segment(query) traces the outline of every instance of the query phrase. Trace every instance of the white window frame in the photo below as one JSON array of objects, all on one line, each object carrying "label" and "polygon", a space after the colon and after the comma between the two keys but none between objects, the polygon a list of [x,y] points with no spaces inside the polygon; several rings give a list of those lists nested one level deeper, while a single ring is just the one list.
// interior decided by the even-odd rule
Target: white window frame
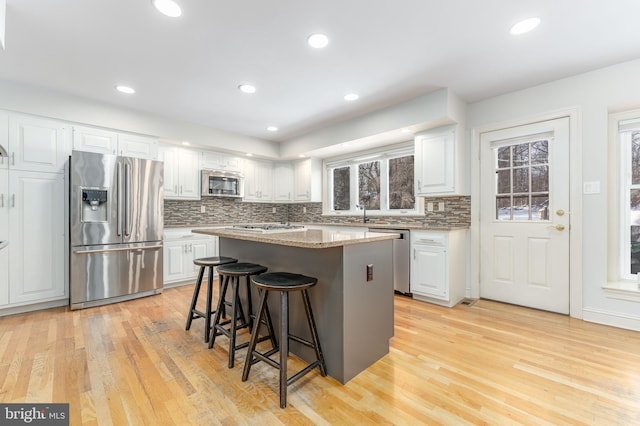
[{"label": "white window frame", "polygon": [[618,124],[618,138],[620,149],[620,153],[619,157],[620,163],[620,186],[620,206],[619,249],[619,254],[618,271],[620,279],[627,280],[638,280],[637,275],[630,272],[631,268],[631,224],[630,191],[633,189],[640,189],[640,184],[632,184],[632,133],[640,131],[640,118],[637,119],[620,121]]},{"label": "white window frame", "polygon": [[[381,161],[380,168],[380,210],[367,210],[367,216],[419,216],[424,215],[424,202],[422,197],[415,197],[415,204],[413,209],[389,209],[388,178],[388,161],[392,159],[412,155],[414,156],[414,174],[415,172],[415,147],[413,142],[384,147],[374,150],[364,151],[337,158],[328,159],[324,161],[324,182],[323,182],[325,198],[323,205],[323,214],[329,216],[345,216],[360,215],[364,212],[357,208],[359,191],[358,180],[358,165],[370,162]],[[333,210],[333,169],[350,166],[350,210]]]}]

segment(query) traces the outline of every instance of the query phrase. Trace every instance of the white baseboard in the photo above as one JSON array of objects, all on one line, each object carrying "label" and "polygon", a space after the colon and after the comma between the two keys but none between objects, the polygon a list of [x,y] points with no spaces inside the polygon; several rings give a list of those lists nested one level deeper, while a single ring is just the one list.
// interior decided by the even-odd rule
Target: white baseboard
[{"label": "white baseboard", "polygon": [[636,331],[640,331],[640,317],[631,315],[604,311],[604,310],[589,308],[583,308],[583,320],[590,322],[612,326]]}]

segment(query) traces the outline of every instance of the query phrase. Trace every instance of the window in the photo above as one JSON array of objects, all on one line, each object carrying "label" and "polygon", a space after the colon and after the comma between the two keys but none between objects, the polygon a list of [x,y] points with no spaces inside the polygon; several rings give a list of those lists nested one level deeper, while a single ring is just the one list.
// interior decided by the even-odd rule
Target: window
[{"label": "window", "polygon": [[621,174],[620,178],[621,186],[621,220],[620,239],[622,244],[621,251],[622,256],[621,267],[621,278],[636,279],[636,274],[640,272],[640,120],[627,123],[621,122],[620,131]]},{"label": "window", "polygon": [[498,147],[494,149],[496,157],[496,219],[503,221],[537,221],[549,219],[549,170],[548,157],[550,139],[542,139],[533,141]]},{"label": "window", "polygon": [[328,202],[325,206],[325,214],[359,214],[365,207],[368,214],[400,215],[405,214],[419,214],[421,206],[416,201],[414,190],[414,165],[413,144],[391,148],[378,152],[369,152],[355,156],[326,162],[328,195]]}]

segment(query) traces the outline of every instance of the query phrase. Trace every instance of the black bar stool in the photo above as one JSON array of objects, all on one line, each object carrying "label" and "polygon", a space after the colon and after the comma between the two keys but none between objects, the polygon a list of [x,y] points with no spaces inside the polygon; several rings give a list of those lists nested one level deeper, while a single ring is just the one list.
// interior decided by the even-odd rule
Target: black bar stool
[{"label": "black bar stool", "polygon": [[[225,264],[236,263],[237,259],[229,257],[216,256],[216,257],[197,258],[193,261],[195,265],[200,266],[199,273],[194,290],[186,324],[185,330],[189,330],[191,326],[193,319],[201,318],[205,318],[204,341],[208,342],[211,329],[212,303],[214,267]],[[196,309],[196,305],[200,291],[205,268],[209,268],[208,275],[207,294],[207,298],[204,312]],[[220,288],[222,285],[222,278],[220,275],[219,280]]]},{"label": "black bar stool", "polygon": [[[275,272],[252,277],[251,279],[258,289],[260,294],[257,321],[254,325],[241,381],[247,381],[252,364],[263,361],[278,369],[280,374],[279,386],[280,396],[280,408],[286,408],[287,387],[318,366],[322,376],[326,376],[326,367],[320,344],[316,326],[311,307],[308,293],[308,289],[318,283],[316,278],[285,272]],[[258,324],[264,312],[268,313],[267,302],[267,297],[270,291],[277,291],[281,294],[280,313],[280,363],[269,357],[277,350],[261,353],[256,350]],[[295,335],[289,333],[288,308],[288,296],[290,291],[301,291],[304,306],[312,340],[311,342]],[[314,349],[316,354],[316,360],[289,378],[287,376],[287,361],[289,350],[289,338]]]},{"label": "black bar stool", "polygon": [[[235,359],[235,351],[248,346],[248,341],[239,345],[236,344],[237,331],[243,328],[253,329],[254,319],[250,283],[250,277],[266,272],[268,268],[258,264],[248,263],[234,263],[222,265],[217,269],[219,275],[224,278],[209,340],[209,348],[213,347],[217,336],[224,334],[229,338],[229,368],[233,368]],[[231,312],[229,320],[221,321],[221,316],[230,279],[232,291]],[[248,316],[245,316],[239,296],[240,278],[246,276],[246,286],[248,309]],[[277,347],[271,319],[268,313],[263,323],[267,326],[268,334],[257,341],[271,340],[273,348]],[[261,320],[259,319],[254,324],[260,324]],[[255,330],[260,330],[258,325]],[[229,328],[224,327],[229,324]]]}]

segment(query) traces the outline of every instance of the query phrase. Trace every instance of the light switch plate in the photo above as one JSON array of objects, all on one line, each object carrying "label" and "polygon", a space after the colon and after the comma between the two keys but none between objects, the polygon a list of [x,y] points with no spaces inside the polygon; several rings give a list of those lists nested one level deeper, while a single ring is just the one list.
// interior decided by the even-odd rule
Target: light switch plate
[{"label": "light switch plate", "polygon": [[205,213],[206,212],[206,208],[205,205],[201,205],[201,210],[200,208],[201,213]]},{"label": "light switch plate", "polygon": [[600,192],[600,181],[591,181],[589,182],[584,182],[583,185],[583,194],[599,194]]},{"label": "light switch plate", "polygon": [[438,210],[440,211],[444,211],[445,207],[445,203],[443,202],[439,202],[439,205]]},{"label": "light switch plate", "polygon": [[434,206],[433,202],[428,202],[427,205],[427,211],[429,212],[433,212]]}]

